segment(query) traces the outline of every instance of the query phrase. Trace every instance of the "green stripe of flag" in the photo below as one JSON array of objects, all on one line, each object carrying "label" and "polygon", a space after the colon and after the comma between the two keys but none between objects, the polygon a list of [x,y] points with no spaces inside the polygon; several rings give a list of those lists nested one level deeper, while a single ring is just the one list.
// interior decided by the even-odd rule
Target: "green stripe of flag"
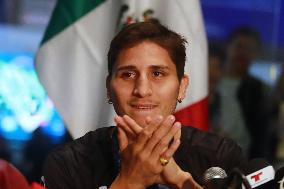
[{"label": "green stripe of flag", "polygon": [[106,0],[58,0],[53,12],[49,23],[44,36],[41,43],[42,44],[44,43],[60,32],[80,18]]}]

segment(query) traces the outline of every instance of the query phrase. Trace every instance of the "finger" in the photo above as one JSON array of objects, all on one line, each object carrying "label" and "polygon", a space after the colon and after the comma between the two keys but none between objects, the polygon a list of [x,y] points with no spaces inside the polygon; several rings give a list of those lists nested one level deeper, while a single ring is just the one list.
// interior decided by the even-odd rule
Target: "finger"
[{"label": "finger", "polygon": [[118,127],[119,127],[125,131],[127,136],[132,137],[130,138],[135,138],[137,136],[135,132],[131,129],[132,128],[128,126],[128,125],[123,118],[119,116],[115,116],[114,120],[117,126]]},{"label": "finger", "polygon": [[169,131],[171,129],[175,119],[174,116],[170,115],[164,120],[154,132],[153,135],[149,141],[146,147],[149,152],[152,153],[152,152],[155,147],[160,141]]},{"label": "finger", "polygon": [[166,119],[161,123],[156,131],[155,130],[153,135],[159,139],[163,138],[170,130],[172,127],[174,123],[175,119],[176,118],[172,115],[168,115],[170,116],[166,117]]},{"label": "finger", "polygon": [[128,144],[128,140],[126,134],[122,129],[118,127],[118,135],[119,149],[121,153],[125,148],[126,148]]},{"label": "finger", "polygon": [[181,137],[181,128],[174,136],[171,140],[169,144],[169,146],[176,140],[180,139]]},{"label": "finger", "polygon": [[145,149],[144,147],[148,141],[152,136],[152,133],[145,129],[143,129],[139,134],[136,142],[133,144],[136,150],[136,152],[141,152],[143,150],[145,155],[150,154],[146,152],[145,154]]},{"label": "finger", "polygon": [[[181,128],[174,136],[173,140],[176,140],[181,138]],[[182,126],[181,125],[181,127],[182,127]]]},{"label": "finger", "polygon": [[139,151],[139,152],[143,150],[144,154],[147,156],[152,152],[150,151],[147,152],[144,147],[145,145],[152,136],[153,132],[159,125],[162,122],[163,118],[161,115],[159,115],[152,118],[148,117],[146,119],[148,122],[148,126],[147,126],[143,129],[142,130],[139,134],[137,138],[136,144],[133,145],[135,145],[135,149]]},{"label": "finger", "polygon": [[[181,128],[181,124],[180,122],[176,122],[171,128],[169,132],[163,137],[155,147],[152,152],[151,156],[153,156],[153,158],[158,158],[162,155],[161,154],[165,152],[165,148],[168,148],[169,146],[169,144],[171,140],[177,132],[179,132]],[[178,141],[177,139],[176,141]]]},{"label": "finger", "polygon": [[165,147],[162,151],[162,154],[168,150],[168,148],[169,147],[177,140],[180,140],[181,134],[181,128],[174,136],[174,137],[170,140],[168,147]]},{"label": "finger", "polygon": [[143,128],[135,122],[132,118],[127,115],[124,115],[123,118],[125,122],[131,129],[136,135],[140,133],[141,132]]},{"label": "finger", "polygon": [[151,154],[152,148],[146,147],[145,147],[148,142],[152,136],[153,132],[158,128],[160,124],[163,120],[163,117],[160,115],[159,115],[152,118],[147,118],[149,122],[148,121],[149,125],[144,128],[139,134],[136,145],[136,149],[142,151],[143,149],[143,153],[145,156],[149,156]]},{"label": "finger", "polygon": [[152,118],[150,116],[147,116],[145,121],[148,126],[151,122],[152,120]]},{"label": "finger", "polygon": [[151,133],[152,133],[159,128],[160,124],[162,123],[164,119],[162,115],[155,115],[157,116],[149,117],[150,116],[146,117],[146,121],[147,125],[144,129]]},{"label": "finger", "polygon": [[180,144],[180,139],[176,139],[178,140],[174,140],[170,147],[164,152],[163,152],[161,156],[166,159],[170,159],[174,154],[178,148]]}]

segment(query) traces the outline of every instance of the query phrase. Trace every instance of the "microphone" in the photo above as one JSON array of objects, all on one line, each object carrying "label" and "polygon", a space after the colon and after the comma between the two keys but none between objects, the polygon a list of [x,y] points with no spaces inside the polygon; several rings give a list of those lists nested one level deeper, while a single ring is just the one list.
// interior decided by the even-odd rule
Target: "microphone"
[{"label": "microphone", "polygon": [[226,173],[222,168],[218,167],[211,167],[204,172],[203,176],[204,188],[207,189],[225,189],[226,183],[227,174]]},{"label": "microphone", "polygon": [[275,174],[275,180],[274,178],[275,187],[273,188],[278,189],[284,189],[284,167],[283,167],[279,169],[278,169]]},{"label": "microphone", "polygon": [[263,159],[259,158],[251,160],[251,161],[246,165],[241,168],[242,172],[246,175],[246,178],[252,188],[259,189],[272,189],[274,184],[275,171],[271,165]]},{"label": "microphone", "polygon": [[[239,168],[234,168],[227,177],[226,171],[219,167],[212,167],[208,169],[204,172],[203,177],[204,184],[206,189],[241,189],[239,188],[246,189],[273,189],[275,184],[274,180],[275,172],[272,166],[263,159],[259,158],[250,161]],[[279,189],[284,189],[284,168],[281,168],[278,172],[277,170],[278,175],[279,185]]]}]

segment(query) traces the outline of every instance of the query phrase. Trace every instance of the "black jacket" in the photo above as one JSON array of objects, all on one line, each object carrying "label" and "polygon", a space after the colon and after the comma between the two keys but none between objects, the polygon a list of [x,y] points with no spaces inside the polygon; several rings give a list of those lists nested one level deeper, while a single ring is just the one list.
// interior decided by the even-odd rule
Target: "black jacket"
[{"label": "black jacket", "polygon": [[[106,127],[88,133],[84,136],[54,151],[48,156],[43,169],[43,173],[48,189],[96,189],[102,186],[110,186],[119,172],[119,163],[118,144],[116,136],[116,131],[115,127]],[[244,161],[240,147],[236,143],[231,140],[226,138],[222,138],[210,133],[206,133],[191,127],[183,127],[182,129],[181,144],[174,157],[178,165],[184,170],[190,172],[195,180],[202,185],[202,175],[204,171],[213,166],[217,166],[223,168],[227,173],[231,169],[240,165]]]},{"label": "black jacket", "polygon": [[269,149],[271,146],[269,144],[269,137],[271,137],[269,129],[269,113],[270,109],[269,104],[268,97],[265,91],[266,87],[261,81],[249,75],[247,75],[242,79],[236,95],[239,103],[242,110],[242,114],[244,118],[245,124],[249,132],[251,140],[249,151],[249,158],[263,157],[270,158],[269,156],[271,155]]}]

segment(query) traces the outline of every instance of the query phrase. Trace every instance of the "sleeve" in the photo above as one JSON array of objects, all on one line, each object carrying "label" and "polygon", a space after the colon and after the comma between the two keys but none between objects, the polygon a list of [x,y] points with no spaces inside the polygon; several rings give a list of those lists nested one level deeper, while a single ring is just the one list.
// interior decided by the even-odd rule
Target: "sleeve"
[{"label": "sleeve", "polygon": [[219,147],[217,149],[216,154],[217,160],[222,167],[224,167],[228,172],[232,169],[236,167],[242,166],[246,161],[246,160],[243,154],[241,147],[236,143],[232,140],[227,138],[223,138],[221,143]]},{"label": "sleeve", "polygon": [[224,169],[228,173],[235,167],[241,166],[245,161],[241,148],[232,140],[227,138],[221,137],[215,134],[201,131],[190,127],[183,127],[181,140],[182,141],[180,146],[175,154],[175,159],[178,165],[185,171],[190,172],[193,177],[199,184],[203,185],[203,175],[206,170],[211,167],[220,167]]},{"label": "sleeve", "polygon": [[44,164],[42,173],[44,178],[45,184],[48,189],[75,189],[74,182],[72,182],[72,180],[70,172],[68,171],[68,167],[66,166],[66,162],[59,154],[52,152],[54,153],[49,154]]}]

